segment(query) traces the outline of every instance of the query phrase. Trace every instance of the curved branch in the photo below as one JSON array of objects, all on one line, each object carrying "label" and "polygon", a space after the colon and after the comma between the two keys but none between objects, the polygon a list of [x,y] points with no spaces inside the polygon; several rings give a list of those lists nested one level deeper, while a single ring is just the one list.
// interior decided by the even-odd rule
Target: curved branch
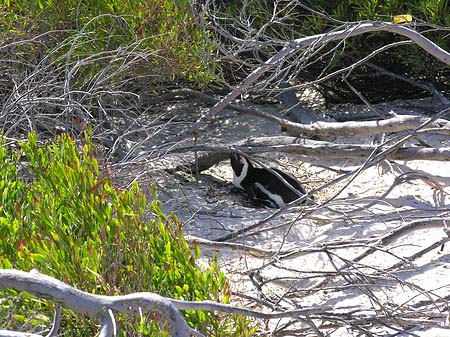
[{"label": "curved branch", "polygon": [[371,22],[367,23],[360,23],[342,30],[328,33],[315,35],[297,39],[290,43],[286,43],[283,48],[254,70],[238,85],[221,100],[212,107],[190,126],[171,138],[164,142],[163,145],[171,144],[195,133],[202,128],[215,116],[246,90],[267,71],[284,61],[291,54],[299,50],[303,50],[313,45],[324,44],[331,41],[340,40],[359,35],[371,32],[386,31],[404,36],[412,40],[419,46],[442,62],[446,64],[450,65],[450,54],[416,31],[410,28],[386,22]]},{"label": "curved branch", "polygon": [[297,48],[305,48],[317,43],[323,44],[331,41],[340,40],[367,33],[372,32],[384,31],[404,36],[411,40],[430,54],[442,62],[446,64],[450,65],[450,53],[436,45],[436,44],[413,29],[403,25],[394,24],[389,22],[370,22],[366,23],[360,23],[343,30],[310,36],[294,40],[293,45]]},{"label": "curved branch", "polygon": [[[70,286],[52,277],[42,274],[35,270],[28,272],[10,270],[0,270],[0,289],[5,288],[12,288],[23,291],[29,292],[39,297],[53,300],[59,304],[69,308],[78,313],[94,317],[104,317],[105,309],[109,309],[117,312],[134,314],[138,312],[139,306],[144,310],[157,312],[168,321],[172,336],[187,337],[190,335],[190,329],[184,319],[171,300],[157,294],[146,292],[120,296],[113,296],[95,295],[84,292]],[[108,332],[112,326],[104,321],[102,325],[102,331]]]},{"label": "curved branch", "polygon": [[[380,152],[388,149],[388,146],[381,146],[361,144],[336,144],[331,142],[311,140],[285,136],[253,138],[236,144],[236,148],[248,154],[276,152],[291,153],[310,157],[333,158],[347,158],[363,159],[367,157],[376,150]],[[186,165],[182,165],[166,170],[170,172],[182,171],[195,173],[205,171],[219,162],[229,158],[229,152],[234,150],[229,146],[217,146],[205,144],[201,145],[182,147],[172,149],[169,153],[181,153],[197,151],[207,152],[199,156],[197,162]],[[435,148],[406,146],[398,148],[395,152],[389,154],[385,159],[392,160],[400,160],[404,161],[421,160],[450,161],[450,147]]]},{"label": "curved branch", "polygon": [[[294,318],[305,317],[316,314],[322,314],[333,310],[333,306],[321,306],[305,308],[281,312],[266,313],[219,303],[211,301],[183,301],[166,298],[154,293],[145,292],[119,296],[94,295],[74,288],[52,277],[42,274],[35,270],[28,272],[9,269],[0,269],[0,289],[11,288],[31,293],[41,298],[49,299],[67,307],[77,313],[102,318],[102,336],[109,336],[114,335],[114,321],[112,315],[112,311],[135,314],[141,309],[149,311],[156,311],[169,322],[170,331],[172,336],[187,337],[192,333],[199,335],[189,328],[179,310],[195,310],[216,311],[264,319]],[[7,330],[0,330],[0,337],[11,336],[24,336],[13,332],[9,335]],[[35,337],[41,335],[29,335]]]}]

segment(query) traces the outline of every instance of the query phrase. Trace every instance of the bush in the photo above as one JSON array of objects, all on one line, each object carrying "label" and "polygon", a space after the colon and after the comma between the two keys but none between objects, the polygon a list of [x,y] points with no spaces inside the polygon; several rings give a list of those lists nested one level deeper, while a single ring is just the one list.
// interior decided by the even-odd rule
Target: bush
[{"label": "bush", "polygon": [[[110,178],[103,176],[95,157],[96,150],[87,137],[85,144],[80,150],[68,136],[61,136],[57,141],[39,148],[35,135],[30,135],[27,142],[21,144],[20,151],[0,145],[0,194],[1,198],[0,219],[0,268],[14,268],[28,271],[33,268],[64,281],[82,290],[97,294],[113,295],[144,291],[156,292],[164,296],[188,300],[211,300],[225,302],[229,301],[228,281],[215,260],[207,267],[198,267],[199,250],[191,251],[183,237],[181,225],[175,215],[165,216],[154,192],[150,205],[136,183],[128,192],[113,186]],[[35,331],[49,326],[51,320],[53,303],[9,290],[0,292],[0,320],[5,328]],[[212,336],[249,336],[252,331],[248,326],[249,322],[240,317],[220,315],[196,311],[189,311],[184,313],[189,325],[197,328]],[[144,335],[165,336],[150,315],[141,320],[122,317],[119,321],[119,329],[123,336]],[[89,336],[95,334],[94,322],[87,318],[79,317],[65,309],[62,331],[69,335]]]},{"label": "bush", "polygon": [[[82,48],[78,47],[71,57],[75,59],[127,46],[134,40],[143,40],[140,46],[149,50],[154,56],[151,62],[143,62],[136,66],[135,72],[141,76],[148,76],[153,79],[152,75],[158,74],[158,81],[172,81],[176,79],[191,81],[200,86],[210,82],[212,78],[204,51],[205,46],[201,32],[196,25],[196,21],[191,16],[190,1],[186,0],[173,1],[169,0],[148,1],[142,0],[110,0],[90,1],[68,0],[59,1],[53,0],[0,0],[0,36],[11,41],[26,40],[20,52],[23,59],[28,60],[36,57],[36,52],[44,43],[46,50],[39,52],[43,54],[58,47],[62,42],[75,36],[79,36],[79,42],[88,41]],[[60,49],[60,55],[64,54],[70,46]],[[30,47],[33,40],[34,44]]]}]

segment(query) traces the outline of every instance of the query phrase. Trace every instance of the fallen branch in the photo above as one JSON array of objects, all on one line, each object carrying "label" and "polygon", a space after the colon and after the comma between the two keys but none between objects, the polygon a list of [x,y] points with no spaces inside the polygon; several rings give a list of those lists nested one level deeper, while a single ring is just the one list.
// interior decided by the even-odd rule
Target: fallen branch
[{"label": "fallen branch", "polygon": [[[367,249],[359,255],[351,260],[349,264],[339,269],[338,268],[338,272],[345,270],[351,265],[358,262],[377,251],[381,247],[385,247],[392,243],[401,237],[410,233],[414,231],[426,229],[437,228],[441,228],[445,231],[445,223],[450,220],[450,218],[435,217],[437,218],[423,219],[412,221],[388,232],[380,237],[373,245],[373,246]],[[325,278],[324,280],[320,281],[312,286],[311,289],[316,289],[324,286],[328,284],[333,278]],[[398,267],[397,264],[393,266]]]},{"label": "fallen branch", "polygon": [[[124,313],[138,314],[139,310],[156,312],[167,320],[172,336],[189,337],[192,330],[187,324],[173,302],[169,299],[154,293],[138,293],[121,296],[106,296],[90,294],[74,288],[56,279],[33,270],[29,273],[15,270],[0,270],[0,289],[7,288],[11,288],[31,293],[39,297],[50,299],[62,306],[69,308],[79,314],[83,314],[92,317],[97,317],[102,319],[101,332],[100,336],[112,336],[111,332],[113,317],[109,310]],[[7,332],[1,332],[0,336],[8,336]]]},{"label": "fallen branch", "polygon": [[[132,314],[137,314],[141,311],[151,311],[156,312],[167,319],[172,336],[187,337],[191,334],[202,335],[188,326],[179,310],[194,310],[215,311],[248,316],[263,319],[298,318],[306,319],[310,315],[317,315],[326,314],[333,310],[333,306],[322,306],[290,310],[279,312],[266,313],[219,303],[208,301],[197,302],[176,300],[164,297],[154,293],[146,292],[117,296],[96,295],[84,292],[68,285],[52,277],[42,274],[35,270],[28,272],[9,269],[0,269],[0,289],[11,288],[28,292],[38,297],[49,299],[80,314],[101,318],[102,323],[100,336],[113,336],[115,329],[115,324],[113,312]],[[25,334],[7,330],[0,330],[0,337],[13,336],[23,336]],[[43,337],[40,335],[29,335],[35,337]],[[51,333],[56,333],[54,327]]]},{"label": "fallen branch", "polygon": [[[426,117],[403,115],[398,115],[388,119],[381,120],[356,122],[355,121],[341,122],[318,122],[308,125],[303,125],[296,123],[286,123],[285,128],[292,132],[296,132],[302,135],[325,137],[331,136],[348,137],[360,135],[372,135],[397,132],[415,129],[430,119]],[[450,135],[450,122],[446,120],[441,119],[434,122],[429,125],[432,128],[436,128],[435,133]]]},{"label": "fallen branch", "polygon": [[[381,152],[389,147],[381,147],[373,145],[339,144],[323,141],[318,141],[285,136],[279,136],[275,137],[270,137],[252,138],[239,143],[233,147],[228,146],[200,145],[175,148],[170,151],[171,153],[202,152],[207,153],[198,157],[197,163],[193,163],[186,165],[181,165],[169,170],[172,172],[177,171],[194,172],[201,172],[208,169],[219,162],[229,158],[229,153],[235,148],[248,154],[281,152],[286,153],[298,154],[310,157],[356,159],[363,159],[367,157],[376,150]],[[446,147],[440,148],[414,147],[402,147],[385,157],[389,160],[399,160],[404,161],[421,160],[450,161],[450,148]]]},{"label": "fallen branch", "polygon": [[[290,134],[301,135],[307,137],[327,137],[331,136],[340,137],[348,137],[360,135],[373,135],[411,130],[416,128],[430,118],[411,115],[399,115],[383,120],[365,121],[330,122],[320,121],[309,124],[296,123],[272,114],[253,108],[230,103],[226,107],[235,111],[262,118],[279,125],[281,128],[285,128]],[[194,96],[204,101],[217,104],[219,100],[196,90],[188,89],[176,89],[167,94],[170,95],[185,95]],[[444,119],[440,119],[430,124],[430,128],[434,128],[433,133],[450,135],[450,122]]]},{"label": "fallen branch", "polygon": [[413,29],[405,26],[384,22],[372,22],[368,23],[358,23],[342,30],[300,38],[286,44],[283,48],[254,70],[238,85],[222,99],[218,102],[205,113],[195,122],[175,136],[165,141],[162,145],[168,145],[181,140],[190,135],[194,135],[208,123],[216,115],[230,104],[236,98],[243,93],[267,71],[280,64],[290,55],[297,51],[306,49],[314,45],[324,45],[331,41],[342,40],[350,37],[372,32],[384,31],[393,33],[404,36],[410,39],[427,52],[442,62],[446,64],[450,65],[450,53],[449,53]]}]

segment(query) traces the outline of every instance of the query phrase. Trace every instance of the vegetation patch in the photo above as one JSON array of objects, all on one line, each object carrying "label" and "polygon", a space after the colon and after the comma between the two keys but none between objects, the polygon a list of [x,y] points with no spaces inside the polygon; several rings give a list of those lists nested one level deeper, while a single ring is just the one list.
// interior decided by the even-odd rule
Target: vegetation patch
[{"label": "vegetation patch", "polygon": [[[20,149],[12,149],[4,144],[0,147],[0,194],[1,198],[0,219],[0,268],[13,268],[27,271],[33,268],[62,280],[82,290],[97,294],[114,295],[143,291],[155,292],[161,295],[178,299],[201,301],[210,300],[228,303],[230,295],[228,281],[215,260],[206,267],[200,267],[197,263],[199,249],[191,250],[183,237],[180,223],[174,214],[166,215],[162,211],[155,193],[149,204],[136,183],[130,190],[121,190],[113,186],[110,178],[102,174],[95,156],[96,151],[88,137],[82,147],[78,147],[70,137],[62,136],[48,145],[39,147],[35,135],[30,135],[27,142],[21,144]],[[2,328],[17,329],[24,331],[39,331],[49,326],[52,317],[53,303],[37,299],[29,295],[9,290],[1,292],[1,314]],[[240,317],[195,311],[184,312],[188,324],[212,336],[250,336],[252,331],[248,326],[248,321]],[[144,335],[165,336],[164,325],[154,316],[150,315],[134,319],[122,317],[119,322],[123,336]],[[63,319],[64,331],[71,335],[94,335],[96,328],[91,320],[66,312]]]}]

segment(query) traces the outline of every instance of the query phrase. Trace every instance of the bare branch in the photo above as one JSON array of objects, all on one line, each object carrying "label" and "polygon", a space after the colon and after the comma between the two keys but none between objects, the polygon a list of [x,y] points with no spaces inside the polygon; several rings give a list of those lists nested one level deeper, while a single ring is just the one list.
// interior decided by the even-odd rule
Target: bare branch
[{"label": "bare branch", "polygon": [[0,270],[0,288],[12,288],[29,292],[37,296],[53,300],[58,304],[65,306],[80,314],[88,315],[92,317],[98,317],[103,316],[102,330],[105,337],[113,335],[114,327],[113,320],[110,313],[105,317],[104,310],[111,310],[123,313],[137,313],[139,307],[149,311],[156,311],[169,322],[170,330],[173,336],[188,337],[190,333],[190,329],[172,301],[159,295],[152,293],[139,293],[115,297],[90,294],[76,289],[64,283],[49,276],[44,275],[34,270],[29,273],[15,270]]},{"label": "bare branch", "polygon": [[216,311],[244,315],[264,319],[272,319],[304,317],[323,313],[332,310],[332,306],[324,306],[305,308],[281,312],[266,313],[219,303],[208,301],[197,302],[193,301],[183,301],[166,298],[153,293],[137,293],[120,296],[93,295],[79,290],[49,276],[42,274],[35,270],[28,273],[15,270],[0,270],[0,289],[7,288],[12,288],[22,291],[27,291],[39,297],[52,300],[80,314],[84,314],[93,317],[102,317],[102,323],[101,336],[113,336],[115,329],[114,319],[112,315],[113,311],[124,313],[135,314],[139,312],[139,308],[150,311],[156,311],[169,322],[171,334],[175,336],[186,337],[194,331],[189,328],[178,310],[195,310]]},{"label": "bare branch", "polygon": [[58,305],[56,305],[54,317],[52,327],[50,331],[46,336],[47,337],[53,337],[57,336],[61,321],[61,307]]},{"label": "bare branch", "polygon": [[110,337],[114,336],[115,337],[117,334],[117,329],[114,316],[112,310],[108,309],[105,313],[102,319],[101,327],[99,335],[99,337]]},{"label": "bare branch", "polygon": [[202,128],[216,115],[231,103],[236,98],[243,93],[257,80],[266,72],[283,62],[288,56],[298,50],[303,50],[312,45],[322,45],[332,41],[346,39],[350,37],[372,32],[385,31],[405,36],[413,41],[419,46],[442,62],[450,65],[450,54],[416,31],[408,27],[385,22],[372,22],[368,23],[359,23],[341,30],[328,33],[309,36],[295,40],[291,43],[285,43],[283,48],[254,70],[237,86],[229,93],[206,112],[195,122],[177,135],[164,142],[164,144],[171,144],[197,132]]}]

